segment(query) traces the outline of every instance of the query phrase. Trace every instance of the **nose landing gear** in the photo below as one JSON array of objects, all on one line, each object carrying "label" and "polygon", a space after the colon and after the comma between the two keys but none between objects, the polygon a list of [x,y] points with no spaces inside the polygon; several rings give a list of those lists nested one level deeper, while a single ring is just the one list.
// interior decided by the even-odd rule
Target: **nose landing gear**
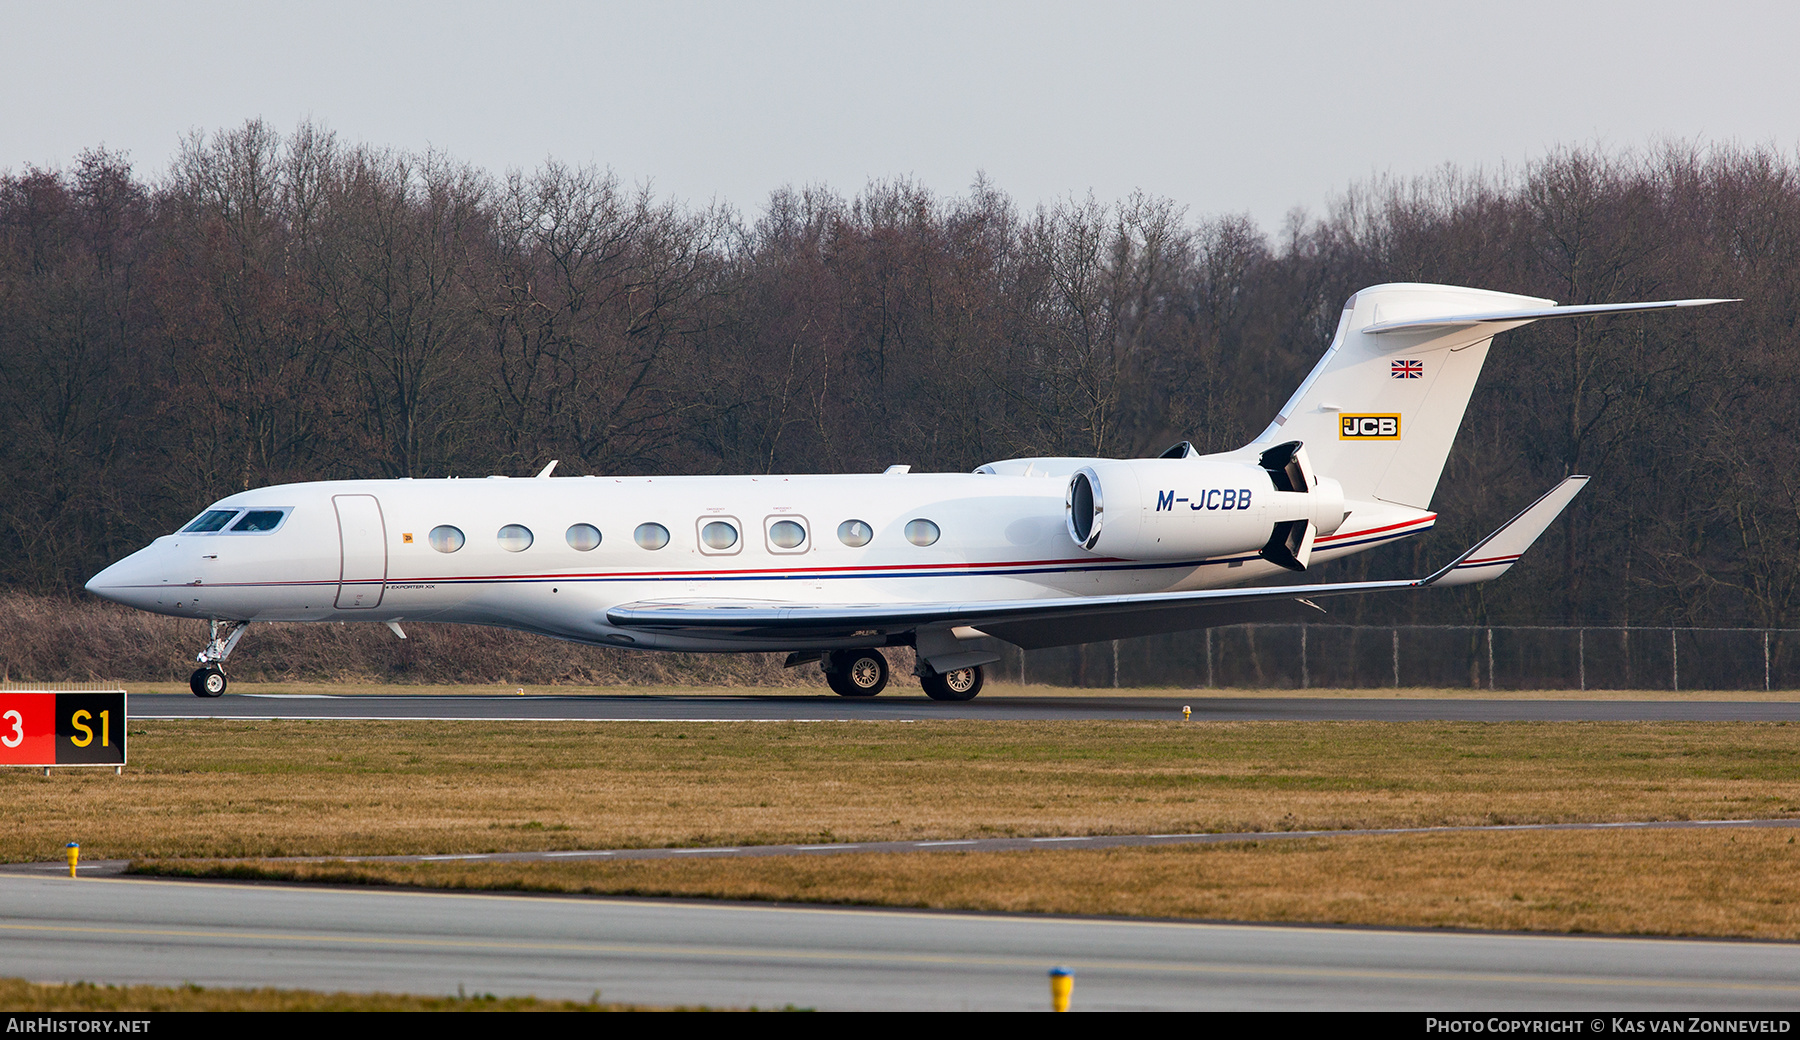
[{"label": "nose landing gear", "polygon": [[222,696],[229,685],[222,665],[246,630],[248,622],[215,619],[211,622],[209,643],[195,658],[202,666],[190,675],[190,688],[195,696],[209,698]]},{"label": "nose landing gear", "polygon": [[196,696],[209,698],[221,696],[227,687],[227,679],[220,665],[214,664],[195,670],[190,677],[190,688]]}]

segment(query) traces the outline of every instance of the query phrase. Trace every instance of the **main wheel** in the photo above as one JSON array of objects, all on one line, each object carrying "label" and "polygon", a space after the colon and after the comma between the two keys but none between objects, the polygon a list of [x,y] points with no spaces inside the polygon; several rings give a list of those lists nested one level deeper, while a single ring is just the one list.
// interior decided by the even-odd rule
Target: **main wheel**
[{"label": "main wheel", "polygon": [[984,682],[984,668],[976,666],[923,677],[920,681],[925,693],[932,699],[943,701],[971,701],[980,691]]},{"label": "main wheel", "polygon": [[871,697],[880,693],[886,686],[889,678],[889,667],[884,657],[876,649],[834,652],[831,656],[832,669],[826,672],[827,683],[836,694],[848,697]]},{"label": "main wheel", "polygon": [[206,698],[219,697],[225,692],[228,684],[223,670],[218,665],[209,665],[193,672],[190,678],[190,687],[195,696]]}]

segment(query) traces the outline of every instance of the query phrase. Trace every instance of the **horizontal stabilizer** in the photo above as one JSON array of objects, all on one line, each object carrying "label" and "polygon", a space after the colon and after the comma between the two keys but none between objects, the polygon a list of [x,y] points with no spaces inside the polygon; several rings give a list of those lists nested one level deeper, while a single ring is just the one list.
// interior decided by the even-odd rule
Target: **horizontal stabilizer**
[{"label": "horizontal stabilizer", "polygon": [[1331,345],[1267,428],[1239,452],[1242,457],[1259,457],[1283,443],[1302,442],[1314,473],[1339,482],[1347,499],[1387,502],[1427,511],[1495,337],[1540,320],[1685,310],[1734,300],[1693,299],[1558,306],[1552,299],[1443,285],[1392,283],[1361,289],[1347,301]]},{"label": "horizontal stabilizer", "polygon": [[1586,305],[1559,306],[1531,309],[1502,310],[1483,313],[1427,317],[1381,322],[1362,328],[1362,332],[1369,334],[1448,329],[1488,324],[1521,323],[1545,319],[1643,311],[1650,311],[1703,306],[1740,301],[1733,299],[1691,299],[1686,300]]}]

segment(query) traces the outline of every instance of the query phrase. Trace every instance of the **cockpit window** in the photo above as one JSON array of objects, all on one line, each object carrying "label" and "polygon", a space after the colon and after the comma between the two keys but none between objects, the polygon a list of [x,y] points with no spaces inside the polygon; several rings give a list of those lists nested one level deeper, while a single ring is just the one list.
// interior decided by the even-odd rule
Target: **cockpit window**
[{"label": "cockpit window", "polygon": [[238,510],[208,510],[182,529],[182,533],[213,533],[224,529],[231,520],[238,515]]},{"label": "cockpit window", "polygon": [[270,532],[279,526],[285,514],[283,510],[251,510],[229,527],[231,532]]}]

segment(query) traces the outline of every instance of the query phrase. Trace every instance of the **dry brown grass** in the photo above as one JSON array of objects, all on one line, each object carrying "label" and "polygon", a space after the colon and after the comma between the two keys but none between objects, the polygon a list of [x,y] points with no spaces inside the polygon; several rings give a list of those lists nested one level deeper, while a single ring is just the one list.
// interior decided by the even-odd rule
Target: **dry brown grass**
[{"label": "dry brown grass", "polygon": [[1506,930],[1800,939],[1800,848],[1791,829],[1717,831],[1480,833],[1304,839],[1092,851],[872,854],[606,862],[500,863],[221,863],[145,864],[146,872],[360,884],[666,897],[837,903],[943,909]]},{"label": "dry brown grass", "polygon": [[[686,695],[757,690],[825,694],[826,688],[817,667],[784,668],[781,654],[678,654],[591,647],[492,628],[408,622],[405,642],[377,623],[258,624],[251,628],[231,662],[233,688],[240,692],[414,693],[511,692],[520,685],[566,692],[586,686],[608,694],[637,692]],[[164,617],[90,599],[0,593],[0,681],[120,681],[133,691],[184,692],[194,656],[207,639],[205,622]],[[1075,688],[1011,683],[995,679],[983,697],[1177,694],[1187,697],[1490,697],[1493,692],[1469,688],[1253,689]],[[1800,700],[1800,691],[1672,691],[1667,690],[1501,691],[1506,698],[1546,699]],[[897,693],[918,694],[910,648],[888,650]]]},{"label": "dry brown grass", "polygon": [[1516,700],[1545,701],[1618,701],[1787,702],[1800,701],[1800,690],[1717,690],[1609,689],[1580,691],[1571,689],[1522,690],[1504,689],[1497,691],[1480,688],[1386,687],[1271,689],[1230,688],[1191,689],[1175,688],[1145,688],[1109,690],[988,684],[979,695],[985,700],[995,693],[1002,695],[1073,696],[1115,695],[1122,696],[1164,695],[1196,700],[1242,698]]},{"label": "dry brown grass", "polygon": [[[234,680],[264,681],[615,685],[680,683],[708,687],[824,685],[817,669],[783,669],[783,654],[665,654],[586,646],[521,633],[461,625],[407,623],[407,641],[376,624],[254,624],[231,661]],[[195,653],[206,643],[206,622],[165,617],[93,600],[10,593],[0,595],[0,680],[49,682],[115,680],[131,683],[169,683],[184,689]]]},{"label": "dry brown grass", "polygon": [[1800,725],[1704,723],[1186,723],[1174,722],[674,723],[138,721],[131,723],[131,764],[124,774],[0,772],[0,790],[13,824],[0,837],[3,860],[55,860],[68,840],[98,858],[407,854],[967,837],[1350,828],[1492,823],[1789,816],[1800,813]]},{"label": "dry brown grass", "polygon": [[423,997],[384,993],[328,993],[304,990],[207,988],[193,985],[178,987],[97,985],[89,983],[59,984],[32,983],[21,979],[0,979],[0,1011],[11,1012],[352,1011],[580,1012],[658,1010],[707,1010],[703,1008],[656,1008],[598,1001],[599,991],[592,1002],[550,1001],[529,997],[498,998],[488,994],[459,997]]}]

